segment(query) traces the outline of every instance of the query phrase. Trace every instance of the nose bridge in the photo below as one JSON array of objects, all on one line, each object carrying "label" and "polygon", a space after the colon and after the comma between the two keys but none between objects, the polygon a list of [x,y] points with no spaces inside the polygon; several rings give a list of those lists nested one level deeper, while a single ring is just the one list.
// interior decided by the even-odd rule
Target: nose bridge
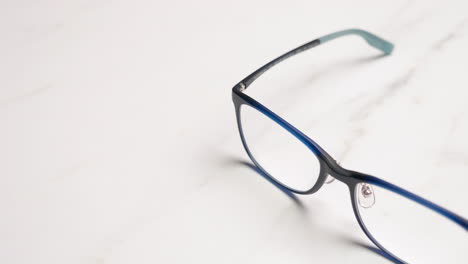
[{"label": "nose bridge", "polygon": [[327,178],[325,182],[325,183],[329,184],[336,180],[337,179],[340,181],[344,182],[343,177],[342,171],[346,169],[342,168],[339,162],[333,159],[330,160],[328,160],[325,162],[327,165]]},{"label": "nose bridge", "polygon": [[351,190],[360,182],[359,177],[357,177],[360,173],[343,168],[339,162],[335,160],[328,160],[327,162],[326,160],[327,170],[327,174],[326,183],[332,183],[335,179],[348,185]]}]

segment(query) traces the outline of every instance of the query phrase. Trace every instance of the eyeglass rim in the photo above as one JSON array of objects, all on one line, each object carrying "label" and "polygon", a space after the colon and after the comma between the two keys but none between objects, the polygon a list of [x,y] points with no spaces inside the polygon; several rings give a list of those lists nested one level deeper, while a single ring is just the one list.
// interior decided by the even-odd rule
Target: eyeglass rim
[{"label": "eyeglass rim", "polygon": [[[355,194],[356,186],[360,183],[367,183],[378,186],[406,198],[435,212],[443,216],[447,219],[460,226],[466,231],[468,231],[468,220],[461,216],[420,196],[391,183],[377,177],[363,173],[346,169],[340,165],[322,148],[318,144],[292,125],[269,109],[257,101],[241,91],[235,86],[232,91],[232,99],[234,103],[238,128],[242,143],[250,159],[269,179],[284,188],[294,193],[303,195],[312,194],[318,191],[324,184],[329,174],[337,180],[346,184],[350,190],[352,206],[354,214],[361,228],[368,238],[391,259],[401,263],[405,263],[382,245],[378,241],[367,228],[361,217],[357,206]],[[318,158],[320,166],[320,174],[314,186],[308,190],[302,191],[292,188],[273,177],[258,163],[250,151],[243,133],[241,117],[241,105],[248,105],[278,124],[289,132],[311,150],[312,154]]]},{"label": "eyeglass rim", "polygon": [[271,177],[272,180],[289,190],[298,194],[311,194],[317,191],[322,187],[327,175],[329,175],[353,188],[357,183],[364,182],[372,184],[393,192],[432,210],[442,215],[468,231],[468,220],[463,217],[424,198],[391,183],[374,176],[359,172],[346,169],[339,165],[336,160],[331,157],[324,149],[306,135],[285,120],[263,105],[246,94],[234,87],[232,91],[232,98],[234,103],[238,126],[244,148],[246,144],[242,135],[242,129],[240,117],[240,109],[241,105],[245,104],[250,106],[257,110],[285,129],[299,140],[313,152],[320,161],[321,169],[320,180],[321,184],[317,184],[308,191],[300,192],[285,185]]}]

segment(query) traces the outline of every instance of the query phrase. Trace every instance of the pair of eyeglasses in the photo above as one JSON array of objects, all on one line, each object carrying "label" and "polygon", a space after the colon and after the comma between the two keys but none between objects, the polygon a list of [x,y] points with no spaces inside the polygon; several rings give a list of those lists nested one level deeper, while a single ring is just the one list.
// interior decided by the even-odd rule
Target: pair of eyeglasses
[{"label": "pair of eyeglasses", "polygon": [[238,128],[243,145],[252,162],[271,180],[289,191],[299,194],[311,194],[317,192],[330,177],[344,183],[349,188],[354,214],[360,226],[368,238],[394,261],[405,263],[468,263],[468,220],[457,214],[411,192],[379,178],[363,173],[345,169],[315,142],[292,125],[244,92],[255,80],[275,65],[297,54],[342,36],[355,35],[361,37],[371,46],[381,51],[386,55],[392,54],[393,44],[369,32],[358,29],[348,29],[323,36],[302,45],[278,57],[260,68],[235,85],[232,90],[232,97],[235,107]]}]

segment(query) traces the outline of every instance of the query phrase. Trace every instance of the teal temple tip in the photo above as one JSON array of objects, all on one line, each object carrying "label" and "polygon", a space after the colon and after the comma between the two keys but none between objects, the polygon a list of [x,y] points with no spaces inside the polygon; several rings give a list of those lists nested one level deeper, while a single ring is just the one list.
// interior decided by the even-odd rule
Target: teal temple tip
[{"label": "teal temple tip", "polygon": [[327,42],[336,38],[348,35],[357,35],[361,37],[371,46],[383,52],[384,54],[389,55],[391,54],[395,46],[390,42],[379,37],[371,33],[364,30],[358,29],[349,29],[347,30],[340,31],[333,33],[329,34],[319,38],[321,44]]},{"label": "teal temple tip", "polygon": [[242,80],[236,87],[243,91],[254,81],[265,72],[272,67],[276,65],[284,60],[302,52],[309,49],[339,37],[350,35],[357,35],[361,37],[371,46],[381,51],[386,55],[390,55],[394,49],[394,45],[392,43],[364,30],[358,29],[348,29],[326,35],[320,38],[313,40],[287,52],[266,64]]}]

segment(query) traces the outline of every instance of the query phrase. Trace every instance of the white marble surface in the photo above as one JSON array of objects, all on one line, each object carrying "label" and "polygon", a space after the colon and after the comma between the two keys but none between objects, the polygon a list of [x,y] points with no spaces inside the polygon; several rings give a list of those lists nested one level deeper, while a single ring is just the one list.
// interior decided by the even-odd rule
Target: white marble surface
[{"label": "white marble surface", "polygon": [[376,59],[379,53],[356,38],[348,38],[319,47],[271,71],[247,91],[307,133],[346,167],[373,174],[413,190],[467,217],[468,180],[468,2],[412,0],[378,1],[232,1],[45,1],[1,1],[0,6],[0,208],[0,264],[41,263],[321,263],[391,263],[363,245],[371,245],[354,219],[346,187],[339,183],[326,186],[315,195],[301,197],[303,210],[244,163],[248,161],[238,137],[230,90],[235,83],[258,67],[287,50],[327,33],[350,27],[367,29],[395,43],[396,49],[391,57]]}]

